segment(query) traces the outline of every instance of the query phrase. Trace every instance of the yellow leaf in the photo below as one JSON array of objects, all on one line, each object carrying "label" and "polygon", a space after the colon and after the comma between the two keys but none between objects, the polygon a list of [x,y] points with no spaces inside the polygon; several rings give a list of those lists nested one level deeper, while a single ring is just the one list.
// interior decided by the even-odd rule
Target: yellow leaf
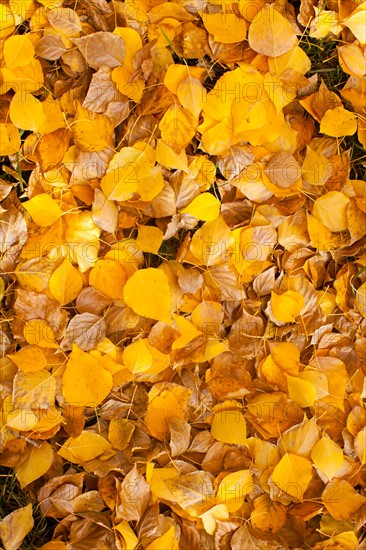
[{"label": "yellow leaf", "polygon": [[63,212],[56,201],[49,195],[45,193],[42,193],[35,196],[31,199],[23,204],[24,208],[28,211],[32,218],[35,223],[40,226],[50,226],[60,218],[63,214]]},{"label": "yellow leaf", "polygon": [[118,531],[121,535],[125,543],[125,550],[134,550],[138,544],[139,540],[127,521],[124,520],[117,525],[112,528]]},{"label": "yellow leaf", "polygon": [[317,186],[324,185],[331,176],[333,171],[333,167],[331,162],[323,155],[314,150],[308,145],[306,149],[306,155],[302,167],[303,178],[308,184]]},{"label": "yellow leaf", "polygon": [[205,530],[208,534],[213,535],[216,529],[217,525],[217,520],[224,521],[229,519],[229,513],[228,508],[226,504],[217,504],[199,516],[202,520],[203,524]]},{"label": "yellow leaf", "polygon": [[28,446],[24,460],[14,468],[15,473],[21,487],[23,488],[32,482],[38,479],[48,471],[52,464],[54,456],[54,453],[51,445],[44,441],[37,447],[30,445]]},{"label": "yellow leaf", "polygon": [[126,47],[126,53],[123,62],[123,66],[127,67],[130,71],[134,70],[133,60],[135,55],[137,51],[141,49],[143,45],[142,40],[139,34],[135,29],[128,27],[116,27],[112,33],[119,36],[124,40]]},{"label": "yellow leaf", "polygon": [[202,193],[193,199],[193,200],[187,207],[182,210],[182,213],[186,213],[204,221],[212,221],[219,217],[220,211],[220,202],[215,196],[210,193]]},{"label": "yellow leaf", "polygon": [[144,177],[148,177],[151,171],[154,161],[150,156],[148,148],[141,150],[134,147],[124,147],[114,156],[109,164],[106,175],[102,178],[101,187],[108,200],[112,200],[123,201],[132,199],[136,195],[139,184]]},{"label": "yellow leaf", "polygon": [[127,276],[123,267],[120,263],[109,259],[98,259],[89,275],[89,281],[90,285],[103,294],[113,300],[123,300],[123,288],[126,282]]},{"label": "yellow leaf", "polygon": [[213,438],[224,443],[241,445],[245,445],[246,441],[246,423],[244,415],[239,410],[222,410],[214,415],[211,426],[211,434]]},{"label": "yellow leaf", "polygon": [[363,50],[359,44],[353,43],[348,43],[338,47],[338,51],[339,61],[341,67],[343,71],[353,76],[361,78],[365,75],[365,63],[364,59]]},{"label": "yellow leaf", "polygon": [[185,411],[192,392],[188,388],[172,383],[156,383],[149,392],[149,402],[145,422],[150,434],[161,441],[169,434],[169,427],[167,420],[171,418],[185,419]]},{"label": "yellow leaf", "polygon": [[186,109],[198,120],[198,118],[202,109],[202,105],[205,99],[206,90],[198,79],[188,76],[178,84],[176,93],[181,104]]},{"label": "yellow leaf", "polygon": [[207,471],[196,471],[190,472],[164,480],[168,490],[167,499],[176,503],[187,513],[192,517],[196,517],[208,510],[215,504],[214,492],[214,488],[212,484],[212,476]]},{"label": "yellow leaf", "polygon": [[286,521],[287,515],[285,506],[279,502],[272,501],[268,495],[264,494],[255,499],[253,512],[251,513],[250,520],[253,527],[265,532],[276,533],[283,527]]},{"label": "yellow leaf", "polygon": [[293,375],[297,375],[299,370],[300,360],[300,354],[299,350],[296,345],[289,342],[280,342],[275,344],[271,351],[271,356],[273,360],[282,370],[288,374]]},{"label": "yellow leaf", "polygon": [[344,231],[348,229],[347,207],[351,200],[342,193],[338,191],[330,191],[323,195],[316,200],[314,204],[312,214],[317,219],[331,231],[333,232]]},{"label": "yellow leaf", "polygon": [[68,259],[65,259],[59,267],[52,274],[49,281],[49,289],[54,298],[62,305],[66,305],[72,301],[77,297],[83,286],[83,280],[80,273],[72,264]]},{"label": "yellow leaf", "polygon": [[133,343],[126,347],[122,355],[122,358],[125,366],[134,374],[146,373],[151,374],[157,374],[167,368],[170,363],[169,355],[165,354],[161,352],[150,344],[147,338],[143,338]]},{"label": "yellow leaf", "polygon": [[185,150],[183,150],[178,154],[161,139],[157,140],[156,154],[156,158],[157,162],[163,166],[168,168],[172,168],[188,172],[188,163],[187,156]]},{"label": "yellow leaf", "polygon": [[93,459],[97,457],[107,450],[112,448],[111,444],[99,434],[89,431],[83,430],[81,434],[77,437],[69,437],[58,452],[59,455],[70,462],[80,464]]},{"label": "yellow leaf", "polygon": [[163,321],[170,324],[171,320],[171,302],[172,296],[168,277],[162,270],[154,268],[149,268],[136,271],[128,280],[124,287],[123,297],[125,302],[136,313],[142,316],[153,319]]},{"label": "yellow leaf", "polygon": [[204,25],[208,32],[213,35],[215,40],[227,44],[245,41],[246,35],[246,21],[235,14],[225,11],[226,12],[210,13],[200,13]]},{"label": "yellow leaf", "polygon": [[349,482],[343,479],[334,478],[325,488],[322,494],[322,501],[331,516],[338,521],[346,520],[352,517],[362,505],[366,504],[366,497],[361,495]]},{"label": "yellow leaf", "polygon": [[301,378],[299,378],[287,375],[288,390],[290,399],[296,403],[301,407],[309,407],[313,406],[316,396],[316,390],[313,384],[310,382]]},{"label": "yellow leaf", "polygon": [[85,352],[80,350],[74,343],[66,368],[62,377],[62,393],[67,403],[79,406],[84,406],[95,407],[108,395],[112,388],[113,384],[112,374],[101,366],[97,359]]},{"label": "yellow leaf", "polygon": [[76,110],[76,116],[74,121],[71,126],[71,129],[75,143],[81,151],[91,151],[89,152],[100,151],[109,146],[111,146],[114,129],[113,120],[104,114],[95,113],[86,109],[78,102]]},{"label": "yellow leaf", "polygon": [[289,51],[296,44],[296,35],[289,21],[282,16],[275,8],[273,4],[266,4],[263,8],[257,15],[249,27],[248,39],[250,47],[256,52],[272,57],[277,57]]},{"label": "yellow leaf", "polygon": [[298,73],[305,75],[311,68],[311,62],[309,58],[304,51],[297,43],[293,48],[287,52],[279,56],[273,58],[269,57],[268,60],[268,65],[271,72],[272,73],[280,76],[288,70],[290,69],[294,70]]},{"label": "yellow leaf", "polygon": [[209,266],[216,265],[224,262],[230,256],[230,248],[233,242],[233,238],[229,228],[220,216],[217,219],[206,222],[194,233],[190,246],[190,250],[194,257],[203,264]]},{"label": "yellow leaf", "polygon": [[79,212],[77,216],[71,214],[67,221],[67,228],[65,234],[65,243],[67,246],[71,263],[78,263],[80,271],[84,272],[94,265],[97,260],[100,246],[99,237],[100,233],[100,229],[94,224],[91,212]]},{"label": "yellow leaf", "polygon": [[21,141],[18,129],[14,125],[10,123],[0,123],[0,133],[1,151],[1,155],[12,155],[18,152],[21,145]]},{"label": "yellow leaf", "polygon": [[133,71],[126,67],[122,66],[118,66],[112,70],[111,77],[117,88],[121,93],[131,99],[137,103],[139,103],[141,99],[143,92],[145,88],[145,83],[144,79],[140,77],[136,78],[133,78]]},{"label": "yellow leaf", "polygon": [[9,7],[3,4],[0,4],[0,38],[3,38],[12,34],[15,29],[15,23],[14,16]]},{"label": "yellow leaf", "polygon": [[331,33],[331,34],[338,35],[342,31],[342,27],[339,23],[339,14],[333,11],[324,9],[315,5],[314,8],[315,16],[310,23],[310,33],[309,33],[312,38],[324,38]]},{"label": "yellow leaf", "polygon": [[178,550],[179,548],[178,541],[175,535],[175,529],[173,525],[166,533],[156,539],[146,547],[146,550],[162,550],[164,547],[164,550]]},{"label": "yellow leaf", "polygon": [[63,0],[40,0],[40,2],[39,3],[48,8],[51,9],[62,6]]},{"label": "yellow leaf", "polygon": [[129,345],[124,349],[122,357],[124,365],[134,374],[142,373],[150,369],[153,363],[153,357],[151,352],[147,346],[147,339],[141,339],[135,342],[134,342]]},{"label": "yellow leaf", "polygon": [[253,489],[253,476],[249,470],[238,470],[238,471],[231,473],[224,477],[219,486],[216,498],[216,503],[225,503],[230,513],[231,512],[235,512],[241,507],[247,494]]},{"label": "yellow leaf", "polygon": [[136,240],[136,244],[142,252],[148,252],[153,254],[157,254],[161,245],[163,241],[164,234],[162,230],[157,227],[149,226],[145,225],[141,225],[138,229],[138,234]]},{"label": "yellow leaf", "polygon": [[116,449],[120,450],[124,450],[128,445],[130,441],[135,429],[135,425],[131,420],[125,419],[111,419],[108,430],[108,438],[111,443]]},{"label": "yellow leaf", "polygon": [[195,325],[188,320],[186,318],[176,314],[173,314],[173,318],[177,326],[181,336],[175,340],[172,345],[172,350],[179,349],[184,347],[191,341],[198,336],[202,335],[203,333],[195,327]]},{"label": "yellow leaf", "polygon": [[17,366],[18,368],[24,372],[35,372],[45,368],[47,364],[47,360],[41,348],[34,345],[22,348],[14,354],[8,355]]},{"label": "yellow leaf", "polygon": [[364,426],[357,434],[354,440],[354,446],[358,457],[362,465],[366,465],[366,426]]},{"label": "yellow leaf", "polygon": [[4,59],[6,64],[9,69],[13,69],[16,67],[25,65],[29,64],[32,60],[34,56],[35,52],[33,44],[27,33],[22,35],[15,35],[10,37],[5,41],[3,51]]},{"label": "yellow leaf", "polygon": [[34,522],[32,514],[32,504],[28,504],[27,506],[15,509],[14,511],[4,517],[0,523],[0,538],[4,547],[4,550],[18,550],[22,545],[23,540],[32,529],[34,525]]},{"label": "yellow leaf", "polygon": [[194,117],[190,112],[176,104],[174,104],[168,108],[160,122],[159,126],[162,138],[166,144],[174,150],[178,154],[184,150],[194,136],[197,124]]},{"label": "yellow leaf", "polygon": [[312,467],[311,463],[308,459],[290,453],[286,453],[275,467],[271,477],[273,482],[283,491],[300,501],[303,500],[303,496],[312,478]]},{"label": "yellow leaf", "polygon": [[164,79],[164,84],[168,90],[175,94],[177,94],[178,87],[186,78],[190,77],[199,80],[202,76],[206,69],[198,67],[190,66],[186,64],[176,64],[172,63],[174,64],[169,65],[165,74]]},{"label": "yellow leaf", "polygon": [[329,437],[323,436],[314,446],[311,452],[311,458],[315,466],[325,474],[328,479],[332,479],[337,471],[342,465],[344,459],[342,449],[331,439]]},{"label": "yellow leaf", "polygon": [[347,26],[352,32],[356,38],[362,45],[366,44],[366,27],[365,23],[366,11],[366,6],[363,2],[354,10],[350,16],[342,21],[342,24]]},{"label": "yellow leaf", "polygon": [[46,116],[44,112],[42,104],[39,100],[29,93],[16,92],[11,101],[10,105],[9,114],[12,122],[18,129],[27,130],[38,132],[46,120]]},{"label": "yellow leaf", "polygon": [[295,291],[290,290],[280,295],[279,295],[272,291],[271,296],[271,304],[272,312],[274,316],[278,321],[288,323],[295,322],[296,319],[305,305],[305,301],[303,297],[300,293]]},{"label": "yellow leaf", "polygon": [[345,109],[341,106],[332,109],[328,109],[321,120],[320,127],[320,132],[329,135],[327,136],[338,137],[353,135],[357,130],[357,116],[353,113]]}]

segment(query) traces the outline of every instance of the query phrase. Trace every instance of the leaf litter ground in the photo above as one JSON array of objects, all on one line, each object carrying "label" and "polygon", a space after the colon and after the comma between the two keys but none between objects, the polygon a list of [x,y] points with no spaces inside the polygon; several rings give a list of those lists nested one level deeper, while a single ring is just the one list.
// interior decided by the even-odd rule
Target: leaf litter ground
[{"label": "leaf litter ground", "polygon": [[1,306],[0,422],[1,512],[0,537],[3,548],[150,550],[294,548],[360,550],[365,547],[366,382],[366,319],[365,88],[366,3],[360,0],[316,1],[133,0],[119,1],[8,0],[0,5],[1,66],[0,70],[2,178],[0,182]]}]

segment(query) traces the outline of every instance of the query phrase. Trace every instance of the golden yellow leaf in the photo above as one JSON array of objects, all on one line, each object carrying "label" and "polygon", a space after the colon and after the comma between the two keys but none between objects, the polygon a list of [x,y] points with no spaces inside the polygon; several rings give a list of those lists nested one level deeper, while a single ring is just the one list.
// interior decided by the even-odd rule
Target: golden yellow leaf
[{"label": "golden yellow leaf", "polygon": [[148,339],[141,339],[134,342],[127,346],[123,352],[122,357],[125,366],[129,369],[132,374],[138,374],[142,373],[157,374],[168,367],[170,363],[169,355],[163,353],[154,347],[150,345]]},{"label": "golden yellow leaf", "polygon": [[9,123],[0,123],[0,130],[1,152],[2,155],[12,155],[18,152],[21,146],[21,142],[19,132],[17,128],[13,124]]},{"label": "golden yellow leaf", "polygon": [[215,413],[211,425],[211,432],[213,438],[224,443],[245,445],[246,441],[246,423],[244,415],[239,410],[222,410],[222,411]]},{"label": "golden yellow leaf", "polygon": [[198,118],[202,109],[202,106],[206,98],[206,90],[198,79],[199,78],[193,78],[190,76],[188,76],[178,84],[176,91],[179,100],[183,107],[187,110],[198,120]]},{"label": "golden yellow leaf", "polygon": [[145,81],[141,77],[135,78],[133,76],[133,72],[126,67],[122,66],[114,68],[112,72],[111,77],[113,81],[116,85],[118,90],[124,95],[131,99],[137,103],[140,103],[145,87]]},{"label": "golden yellow leaf", "polygon": [[333,137],[339,137],[353,135],[357,130],[357,116],[353,113],[345,109],[341,106],[327,110],[322,119],[320,125],[320,131],[323,133]]},{"label": "golden yellow leaf", "polygon": [[200,13],[204,25],[208,32],[213,35],[215,40],[227,44],[244,41],[246,37],[246,23],[245,19],[239,18],[236,14],[225,11],[226,12],[210,13]]},{"label": "golden yellow leaf", "polygon": [[162,230],[157,227],[149,226],[145,225],[141,225],[138,229],[138,234],[136,240],[136,244],[141,252],[148,252],[153,254],[157,254],[161,245],[163,241],[164,234]]},{"label": "golden yellow leaf", "polygon": [[72,264],[68,259],[65,259],[59,267],[52,274],[49,281],[49,289],[54,298],[62,305],[66,305],[72,301],[77,297],[83,286],[83,280],[80,273]]},{"label": "golden yellow leaf", "polygon": [[250,470],[238,470],[238,471],[231,473],[224,477],[219,486],[216,497],[216,501],[218,504],[225,503],[230,513],[231,512],[235,512],[241,507],[247,494],[253,489],[253,477]]},{"label": "golden yellow leaf", "polygon": [[27,506],[15,509],[14,511],[4,517],[0,523],[0,538],[4,547],[4,550],[18,550],[21,546],[25,537],[32,529],[34,525],[34,522],[32,514],[32,504],[28,504]]},{"label": "golden yellow leaf", "polygon": [[71,437],[67,439],[58,452],[58,455],[73,463],[81,464],[89,460],[91,460],[97,457],[106,451],[111,449],[111,445],[105,438],[98,434],[90,431],[83,430],[81,434],[77,437]]},{"label": "golden yellow leaf", "polygon": [[283,17],[275,8],[274,4],[266,4],[260,12],[256,16],[249,28],[248,39],[250,47],[258,53],[273,57],[279,56],[287,52],[293,47],[296,42],[296,34],[288,20]]},{"label": "golden yellow leaf", "polygon": [[357,492],[356,490],[347,480],[336,478],[327,484],[322,494],[322,501],[331,516],[335,519],[339,521],[352,518],[359,508],[366,503],[366,498]]},{"label": "golden yellow leaf", "polygon": [[146,550],[160,550],[164,547],[164,550],[178,550],[179,548],[178,541],[175,535],[175,530],[174,526],[170,527],[166,533],[156,539],[146,547]]},{"label": "golden yellow leaf", "polygon": [[123,450],[127,447],[130,441],[135,429],[135,424],[131,420],[125,419],[112,419],[110,422],[108,432],[108,438],[110,442],[116,449]]},{"label": "golden yellow leaf", "polygon": [[14,354],[8,355],[17,366],[18,368],[24,372],[35,372],[45,368],[47,364],[47,360],[41,348],[33,345],[22,348]]},{"label": "golden yellow leaf", "polygon": [[38,479],[48,471],[52,464],[54,456],[54,452],[51,445],[44,440],[39,447],[31,445],[28,446],[24,460],[20,464],[16,466],[14,470],[21,487],[23,488],[32,482]]},{"label": "golden yellow leaf", "polygon": [[313,150],[310,146],[307,146],[306,155],[302,167],[302,171],[304,180],[311,185],[324,185],[331,176],[333,172],[332,163],[323,155],[318,152]]},{"label": "golden yellow leaf", "polygon": [[76,117],[71,127],[72,134],[76,145],[83,151],[99,151],[111,145],[114,127],[112,119],[103,114],[95,113],[86,109],[80,104],[78,102],[76,112]]},{"label": "golden yellow leaf", "polygon": [[323,436],[314,446],[311,453],[311,458],[315,466],[323,472],[329,480],[332,479],[337,471],[342,465],[344,459],[342,449],[331,439],[329,437]]},{"label": "golden yellow leaf", "polygon": [[100,246],[99,238],[100,230],[95,224],[91,212],[81,212],[76,216],[71,214],[67,221],[67,228],[65,234],[65,239],[68,250],[70,261],[79,265],[79,269],[83,273],[93,266],[97,260]]},{"label": "golden yellow leaf", "polygon": [[317,219],[328,228],[332,232],[344,231],[348,228],[347,211],[347,207],[351,200],[342,193],[338,191],[330,191],[322,196],[315,201],[312,214]]},{"label": "golden yellow leaf", "polygon": [[43,109],[42,103],[35,97],[29,93],[16,92],[11,101],[9,112],[12,123],[18,128],[24,130],[28,130],[38,132],[47,119]]},{"label": "golden yellow leaf", "polygon": [[0,38],[6,37],[13,33],[15,29],[15,23],[14,16],[12,12],[9,7],[3,4],[0,4]]},{"label": "golden yellow leaf", "polygon": [[202,520],[203,524],[205,530],[208,534],[213,535],[216,529],[217,525],[217,520],[224,521],[229,519],[229,513],[228,508],[226,504],[217,504],[199,516]]},{"label": "golden yellow leaf", "polygon": [[108,259],[98,259],[91,271],[89,275],[89,284],[106,296],[114,300],[123,300],[123,288],[127,278],[126,272],[123,267],[119,262]]},{"label": "golden yellow leaf", "polygon": [[162,441],[169,433],[169,428],[167,420],[171,418],[185,419],[185,411],[192,392],[188,388],[172,383],[156,383],[149,392],[149,402],[145,422],[149,432],[154,437]]},{"label": "golden yellow leaf", "polygon": [[125,550],[134,550],[138,544],[139,540],[127,521],[124,520],[112,528],[119,532],[123,539],[125,544]]},{"label": "golden yellow leaf", "polygon": [[342,24],[347,26],[352,32],[358,41],[362,44],[366,44],[366,36],[365,13],[366,7],[364,3],[358,5],[356,9],[352,12],[350,16],[342,21]]},{"label": "golden yellow leaf", "polygon": [[113,381],[112,374],[107,370],[101,366],[97,359],[96,359],[89,354],[81,350],[74,344],[65,369],[62,379],[62,393],[67,403],[79,406],[84,406],[95,407],[108,395],[113,385]]},{"label": "golden yellow leaf", "polygon": [[160,122],[159,126],[162,138],[166,144],[174,150],[178,154],[182,152],[194,136],[197,124],[194,117],[190,112],[176,104],[174,104],[168,108]]},{"label": "golden yellow leaf", "polygon": [[42,193],[35,196],[31,199],[23,204],[24,208],[28,211],[32,218],[35,223],[40,226],[49,226],[56,222],[63,214],[63,212],[56,201],[49,195],[45,193]]},{"label": "golden yellow leaf", "polygon": [[286,453],[275,467],[271,477],[273,482],[284,492],[298,500],[302,501],[304,493],[308,487],[312,477],[312,466],[310,461],[306,458],[289,453]]},{"label": "golden yellow leaf", "polygon": [[287,378],[288,390],[290,398],[301,407],[309,407],[313,406],[316,396],[316,389],[312,383],[299,377],[295,377],[287,375],[286,378]]},{"label": "golden yellow leaf", "polygon": [[364,426],[357,434],[354,440],[354,446],[358,457],[362,465],[366,465],[366,426]]},{"label": "golden yellow leaf", "polygon": [[287,517],[286,507],[282,504],[280,502],[272,501],[268,495],[264,494],[255,499],[253,512],[251,513],[250,520],[253,527],[265,532],[276,533],[283,527],[286,521]]},{"label": "golden yellow leaf", "polygon": [[156,159],[158,163],[165,167],[178,169],[183,171],[188,172],[188,163],[187,156],[185,150],[183,150],[178,154],[161,139],[157,139],[156,155]]},{"label": "golden yellow leaf", "polygon": [[210,193],[202,193],[193,199],[193,201],[186,207],[181,212],[188,214],[204,221],[212,221],[218,218],[220,211],[220,202],[215,196]]},{"label": "golden yellow leaf", "polygon": [[171,320],[171,291],[168,277],[162,270],[154,268],[149,268],[136,271],[128,280],[124,287],[123,298],[127,305],[138,314],[151,319],[160,320],[170,324]]},{"label": "golden yellow leaf", "polygon": [[137,192],[139,184],[143,178],[148,177],[152,169],[154,159],[151,158],[148,147],[144,151],[133,147],[125,147],[120,150],[112,159],[108,167],[106,175],[102,178],[101,187],[108,200],[116,200],[121,201],[133,199]]},{"label": "golden yellow leaf", "polygon": [[272,291],[271,296],[271,304],[272,312],[274,316],[278,321],[288,323],[295,322],[296,319],[305,305],[305,301],[302,295],[298,292],[291,290],[289,290],[280,295],[279,295]]},{"label": "golden yellow leaf", "polygon": [[32,60],[34,56],[35,52],[33,44],[31,40],[27,34],[21,35],[15,35],[10,37],[5,41],[3,51],[4,59],[6,64],[9,69],[13,69],[16,67],[25,65],[29,64]]},{"label": "golden yellow leaf", "polygon": [[194,257],[201,263],[208,266],[216,265],[224,262],[230,256],[230,248],[234,241],[230,229],[220,216],[217,219],[206,222],[194,233],[190,246],[190,250]]}]

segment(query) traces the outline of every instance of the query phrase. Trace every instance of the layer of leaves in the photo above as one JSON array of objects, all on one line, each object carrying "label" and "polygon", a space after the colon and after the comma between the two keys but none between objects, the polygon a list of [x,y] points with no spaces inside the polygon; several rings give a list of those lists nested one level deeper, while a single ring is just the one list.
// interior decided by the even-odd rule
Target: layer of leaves
[{"label": "layer of leaves", "polygon": [[[366,139],[365,1],[214,0],[165,2],[161,0],[90,1],[48,0],[17,2],[0,3],[0,130],[3,178],[0,182],[0,295],[2,302],[0,377],[0,466],[11,471],[27,498],[9,509],[1,508],[0,541],[5,550],[38,545],[42,549],[185,550],[229,550],[291,548],[361,550],[365,527],[366,399],[366,222],[365,183],[361,177]],[[43,547],[32,534],[40,515],[55,528]]]}]

